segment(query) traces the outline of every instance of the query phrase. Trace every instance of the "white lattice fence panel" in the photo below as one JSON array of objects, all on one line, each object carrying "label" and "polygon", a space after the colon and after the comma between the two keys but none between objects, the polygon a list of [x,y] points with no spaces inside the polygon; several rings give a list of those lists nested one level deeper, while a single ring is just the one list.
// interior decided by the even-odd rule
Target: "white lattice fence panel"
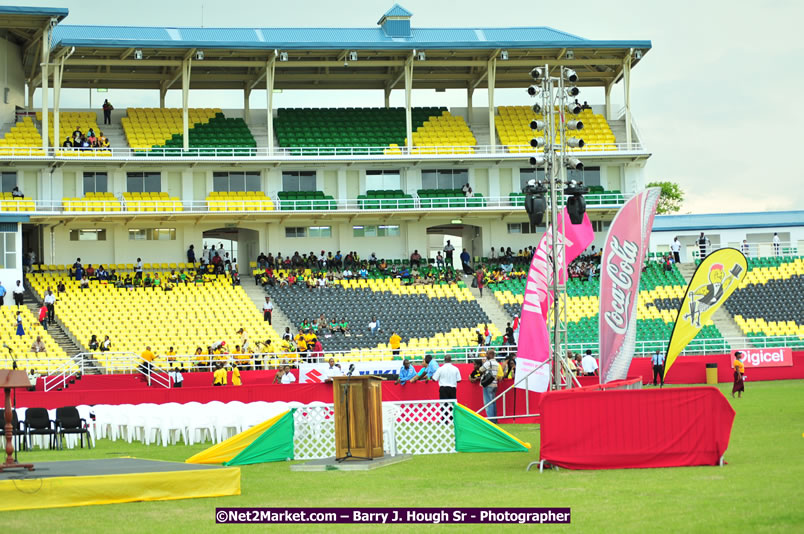
[{"label": "white lattice fence panel", "polygon": [[396,451],[401,454],[429,454],[452,453],[456,452],[453,412],[454,402],[422,401],[412,402],[392,403],[400,410],[394,419],[392,432],[394,436]]},{"label": "white lattice fence panel", "polygon": [[314,459],[335,457],[335,417],[333,404],[328,405],[304,406],[294,409],[294,459]]}]

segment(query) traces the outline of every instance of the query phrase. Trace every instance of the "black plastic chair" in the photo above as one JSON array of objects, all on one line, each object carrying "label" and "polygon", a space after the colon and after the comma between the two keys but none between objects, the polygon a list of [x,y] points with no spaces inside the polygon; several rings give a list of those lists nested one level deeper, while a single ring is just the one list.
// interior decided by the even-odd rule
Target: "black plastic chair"
[{"label": "black plastic chair", "polygon": [[45,435],[50,436],[49,448],[53,449],[56,445],[56,438],[57,434],[55,421],[49,419],[48,409],[42,408],[30,408],[26,410],[25,419],[23,426],[25,434],[26,448],[31,449],[30,438],[31,435]]},{"label": "black plastic chair", "polygon": [[88,429],[88,424],[86,420],[81,417],[76,407],[71,406],[61,407],[56,409],[56,420],[55,420],[57,432],[60,438],[60,448],[64,448],[64,438],[65,434],[79,434],[81,448],[83,448],[83,437],[86,433],[88,449],[92,449],[91,436]]},{"label": "black plastic chair", "polygon": [[[12,408],[12,435],[13,437],[15,450],[19,450],[20,437],[25,435],[20,424],[16,410]],[[5,430],[5,410],[0,408],[0,432],[4,434]]]}]

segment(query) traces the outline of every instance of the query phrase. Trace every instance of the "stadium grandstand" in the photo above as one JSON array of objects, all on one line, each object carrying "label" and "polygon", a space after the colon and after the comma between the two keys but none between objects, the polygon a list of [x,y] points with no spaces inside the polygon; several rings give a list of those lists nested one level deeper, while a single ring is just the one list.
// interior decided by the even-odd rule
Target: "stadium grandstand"
[{"label": "stadium grandstand", "polygon": [[[390,358],[389,335],[397,331],[410,355],[440,354],[477,345],[478,335],[498,346],[522,303],[527,252],[538,240],[528,223],[521,187],[541,174],[528,165],[530,121],[539,118],[525,92],[532,66],[573,67],[581,89],[594,88],[605,97],[579,110],[585,144],[572,150],[584,166],[568,175],[590,187],[586,200],[598,250],[617,210],[645,185],[644,167],[650,156],[630,112],[630,76],[652,47],[649,41],[589,40],[547,27],[427,29],[414,27],[412,14],[395,5],[375,24],[333,32],[328,28],[178,28],[69,25],[67,9],[0,7],[0,47],[9,64],[3,73],[8,96],[0,105],[0,231],[3,263],[0,279],[8,289],[24,277],[29,301],[42,302],[49,290],[57,293],[55,316],[63,347],[42,332],[57,367],[76,352],[90,352],[91,336],[110,337],[117,352],[140,353],[147,344],[160,354],[190,354],[224,340],[230,347],[242,342],[241,327],[253,340],[283,348],[285,327],[295,339],[300,326],[321,320],[322,353],[346,360],[357,357]],[[638,352],[645,353],[664,347],[693,262],[697,231],[715,228],[704,221],[658,216],[651,261],[640,291]],[[735,234],[711,233],[713,247],[749,240],[755,248],[750,281],[780,291],[800,291],[801,261],[797,258],[802,220],[779,214],[758,214]],[[803,336],[801,317],[757,306],[750,285],[729,302],[731,315],[705,327],[690,349],[723,353],[735,337]],[[569,341],[577,351],[595,347],[598,285],[587,264],[569,284]],[[119,101],[109,125],[102,109],[61,109],[61,90],[98,88],[158,92],[160,107],[127,107]],[[384,96],[384,107],[275,107],[274,91],[372,90]],[[204,108],[204,89],[242,91],[241,109]],[[435,106],[414,89],[467,91],[464,107]],[[661,263],[673,233],[682,235],[689,252],[681,266]],[[482,296],[460,268],[463,248],[473,271],[484,267],[490,289]],[[495,89],[522,89],[522,105],[494,106]],[[778,259],[769,232],[778,230],[786,244]],[[275,308],[272,324],[263,320],[262,305],[267,295]],[[181,93],[182,107],[165,107],[168,91]],[[441,257],[448,239],[456,247],[451,267]],[[265,94],[265,108],[251,109],[251,94]],[[489,106],[472,105],[475,91],[487,93]],[[219,247],[221,266],[212,265],[207,247]],[[348,332],[329,332],[331,323],[349,323]],[[404,94],[403,107],[390,106],[393,92]],[[622,86],[623,103],[611,101],[613,87]],[[102,369],[109,356],[98,353],[92,357]],[[368,325],[376,315],[382,327],[372,333]],[[38,90],[43,108],[31,106]]]}]

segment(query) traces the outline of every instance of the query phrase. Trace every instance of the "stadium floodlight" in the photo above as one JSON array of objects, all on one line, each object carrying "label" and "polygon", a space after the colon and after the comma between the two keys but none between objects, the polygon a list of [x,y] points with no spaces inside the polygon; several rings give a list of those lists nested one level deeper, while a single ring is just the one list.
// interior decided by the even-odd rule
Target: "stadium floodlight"
[{"label": "stadium floodlight", "polygon": [[134,52],[134,59],[138,60],[142,60],[143,58],[143,53],[141,49],[135,49]]},{"label": "stadium floodlight", "polygon": [[576,138],[568,138],[567,141],[567,145],[572,148],[582,148],[585,144],[583,140],[584,139]]},{"label": "stadium floodlight", "polygon": [[544,147],[545,143],[545,141],[544,137],[535,137],[530,140],[530,143],[531,147],[536,148],[540,148]]},{"label": "stadium floodlight", "polygon": [[583,195],[589,192],[588,188],[582,183],[572,180],[565,188],[564,193],[570,197],[567,200],[567,210],[570,220],[573,225],[582,224],[586,210],[586,203]]},{"label": "stadium floodlight", "polygon": [[279,53],[279,61],[284,62],[288,61],[288,53],[283,51]]},{"label": "stadium floodlight", "polygon": [[540,92],[540,87],[536,85],[532,85],[528,87],[527,91],[530,96],[537,96]]},{"label": "stadium floodlight", "polygon": [[576,115],[582,112],[582,108],[579,104],[572,102],[568,102],[566,105],[566,111],[571,114]]},{"label": "stadium floodlight", "polygon": [[567,50],[565,54],[565,58],[568,60],[572,60],[575,58],[574,51],[572,50]]},{"label": "stadium floodlight", "polygon": [[200,61],[203,60],[204,60],[205,55],[203,50],[198,50],[196,53],[196,59]]},{"label": "stadium floodlight", "polygon": [[538,67],[534,67],[530,72],[530,74],[533,80],[537,81],[541,79],[543,75],[543,70]]},{"label": "stadium floodlight", "polygon": [[638,49],[637,49],[635,50],[634,51],[633,56],[635,60],[639,60],[641,59],[643,54],[642,50]]},{"label": "stadium floodlight", "polygon": [[546,125],[544,121],[533,119],[530,123],[530,129],[540,131],[545,129]]},{"label": "stadium floodlight", "polygon": [[358,55],[356,51],[350,51],[348,55],[348,60],[351,61],[357,61],[358,59]]},{"label": "stadium floodlight", "polygon": [[544,165],[546,161],[544,157],[542,156],[533,156],[529,158],[529,162],[531,166],[535,167],[539,167]]},{"label": "stadium floodlight", "polygon": [[578,78],[577,73],[572,69],[564,69],[563,73],[564,77],[565,80],[570,82],[573,83],[577,82]]},{"label": "stadium floodlight", "polygon": [[576,170],[580,171],[584,169],[583,163],[577,158],[573,157],[566,158],[566,166],[572,170]]},{"label": "stadium floodlight", "polygon": [[426,59],[426,55],[424,51],[419,51],[416,56],[419,61],[425,61]]},{"label": "stadium floodlight", "polygon": [[508,51],[506,50],[502,50],[500,53],[500,59],[504,61],[508,60],[509,58]]},{"label": "stadium floodlight", "polygon": [[538,182],[534,179],[530,179],[522,190],[525,195],[525,208],[529,218],[531,229],[531,233],[535,233],[535,228],[542,225],[544,216],[546,209],[546,202],[544,194],[547,192],[547,188],[542,182]]},{"label": "stadium floodlight", "polygon": [[566,122],[566,125],[567,129],[572,130],[582,130],[584,126],[583,122],[579,120],[571,120]]},{"label": "stadium floodlight", "polygon": [[538,103],[534,103],[532,107],[533,112],[537,114],[541,114],[542,108],[540,104]]},{"label": "stadium floodlight", "polygon": [[578,95],[580,93],[579,89],[575,86],[571,86],[566,88],[565,89],[566,94],[570,97],[574,97]]}]

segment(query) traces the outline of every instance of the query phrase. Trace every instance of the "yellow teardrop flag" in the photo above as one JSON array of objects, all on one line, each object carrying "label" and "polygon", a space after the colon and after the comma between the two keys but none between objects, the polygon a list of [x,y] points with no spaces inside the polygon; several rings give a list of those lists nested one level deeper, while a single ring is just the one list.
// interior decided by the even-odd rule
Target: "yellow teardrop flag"
[{"label": "yellow teardrop flag", "polygon": [[680,353],[695,337],[704,325],[711,324],[711,316],[741,284],[747,273],[747,262],[745,257],[740,251],[730,248],[718,249],[705,258],[695,271],[679,310],[666,355],[664,370],[665,376]]}]

